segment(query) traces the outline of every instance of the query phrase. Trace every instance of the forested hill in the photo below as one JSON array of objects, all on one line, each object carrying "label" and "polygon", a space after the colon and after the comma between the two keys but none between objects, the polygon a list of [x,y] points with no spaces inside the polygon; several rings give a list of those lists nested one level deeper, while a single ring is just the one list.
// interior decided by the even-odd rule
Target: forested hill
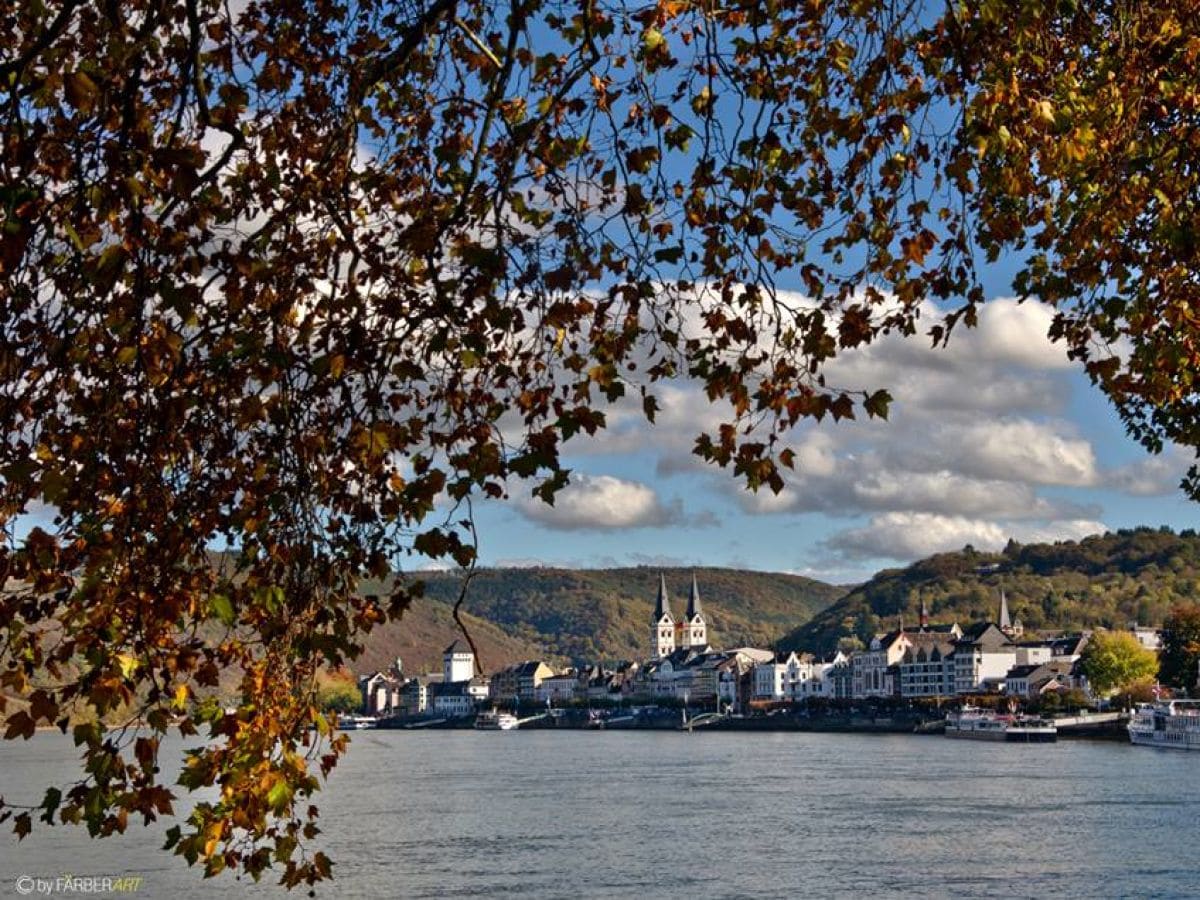
[{"label": "forested hill", "polygon": [[893,629],[901,613],[906,626],[916,626],[923,597],[933,622],[994,620],[1002,588],[1013,616],[1020,619],[1027,630],[1059,631],[1099,626],[1124,628],[1132,621],[1159,626],[1175,602],[1200,598],[1200,538],[1190,528],[1177,535],[1167,529],[1138,528],[1070,542],[1022,545],[1011,541],[1002,553],[977,552],[968,547],[961,551],[936,555],[901,569],[883,570],[786,636],[779,647],[826,652],[848,635],[867,641],[873,633]]},{"label": "forested hill", "polygon": [[[523,568],[479,570],[472,580],[464,608],[519,642],[497,650],[510,651],[519,646],[544,648],[546,654],[584,663],[597,660],[640,659],[647,657],[647,634],[660,574],[665,574],[673,613],[678,619],[684,611],[693,570],[677,568],[642,568],[587,570]],[[840,597],[846,589],[799,576],[715,568],[695,569],[711,642],[716,648],[744,645],[768,646]],[[417,602],[401,622],[368,640],[368,652],[361,660],[386,660],[394,643],[401,657],[408,653],[414,665],[440,660],[441,646],[433,647],[428,661],[413,655],[418,651],[406,635],[415,630],[425,630],[430,616],[443,616],[445,607],[456,600],[462,583],[458,575],[425,572],[426,598]],[[491,670],[510,660],[484,658],[484,665]],[[400,652],[399,641],[404,640],[406,651]]]}]

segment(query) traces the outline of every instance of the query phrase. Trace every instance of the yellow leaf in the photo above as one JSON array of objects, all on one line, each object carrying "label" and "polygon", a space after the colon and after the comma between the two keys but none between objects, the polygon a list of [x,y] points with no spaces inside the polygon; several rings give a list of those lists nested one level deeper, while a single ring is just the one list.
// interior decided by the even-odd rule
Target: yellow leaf
[{"label": "yellow leaf", "polygon": [[123,677],[127,679],[131,678],[139,665],[137,658],[129,654],[120,654],[116,657]]}]

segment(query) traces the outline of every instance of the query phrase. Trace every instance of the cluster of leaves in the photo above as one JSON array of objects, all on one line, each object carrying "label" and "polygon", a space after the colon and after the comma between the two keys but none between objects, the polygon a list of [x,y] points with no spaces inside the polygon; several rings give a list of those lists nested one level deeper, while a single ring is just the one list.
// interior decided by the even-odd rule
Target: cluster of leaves
[{"label": "cluster of leaves", "polygon": [[1159,667],[1158,655],[1155,651],[1142,646],[1133,633],[1121,631],[1101,631],[1093,634],[1080,656],[1079,664],[1094,693],[1100,696],[1106,696],[1118,690],[1128,690],[1133,686],[1146,683],[1157,675]]},{"label": "cluster of leaves", "polygon": [[[274,856],[288,885],[325,877],[330,863],[295,850],[315,830],[309,755],[327,772],[342,746],[322,731],[313,674],[355,655],[364,631],[403,612],[413,586],[381,599],[355,590],[407,552],[472,561],[471,532],[456,508],[527,478],[545,501],[567,482],[561,443],[604,427],[604,406],[630,393],[653,420],[656,382],[685,375],[701,381],[725,422],[696,440],[696,452],[756,487],[781,488],[788,430],[803,419],[887,414],[887,390],[827,385],[822,363],[889,330],[914,335],[926,300],[946,303],[936,342],[982,301],[974,259],[1028,253],[1017,289],[1058,309],[1055,328],[1146,443],[1197,444],[1195,421],[1195,102],[1196,17],[1180,4],[975,1],[943,7],[881,0],[661,1],[634,8],[592,0],[259,0],[243,5],[214,0],[45,1],[0,7],[0,272],[2,283],[0,574],[18,586],[0,596],[5,690],[29,703],[7,718],[11,738],[81,702],[102,721],[117,707],[135,706],[144,735],[124,741],[85,731],[85,778],[66,794],[47,794],[42,810],[106,833],[165,807],[155,775],[156,741],[171,721],[214,738],[193,754],[185,786],[219,785],[222,800],[198,807],[176,845],[210,872],[239,867],[258,877]],[[229,670],[242,674],[234,711],[208,710],[196,700]],[[233,571],[213,570],[205,550],[217,540],[238,550]],[[19,518],[40,506],[54,524],[18,533]],[[804,301],[776,290],[783,278],[805,291]]]},{"label": "cluster of leaves", "polygon": [[344,714],[358,711],[362,705],[362,697],[354,677],[348,673],[335,673],[319,679],[317,694],[319,708],[327,715],[331,713]]},{"label": "cluster of leaves", "polygon": [[901,618],[910,627],[916,624],[923,601],[934,623],[995,621],[1001,590],[1005,592],[1011,614],[1029,630],[1056,634],[1090,628],[1125,629],[1132,621],[1148,626],[1162,625],[1175,605],[1191,600],[1200,590],[1200,536],[1188,529],[1177,535],[1169,529],[1137,528],[1068,542],[1023,545],[1013,541],[1000,553],[986,553],[967,548],[959,552],[939,554],[902,569],[882,571],[788,635],[779,645],[786,649],[830,651],[848,636],[866,642],[875,633],[891,630]]}]

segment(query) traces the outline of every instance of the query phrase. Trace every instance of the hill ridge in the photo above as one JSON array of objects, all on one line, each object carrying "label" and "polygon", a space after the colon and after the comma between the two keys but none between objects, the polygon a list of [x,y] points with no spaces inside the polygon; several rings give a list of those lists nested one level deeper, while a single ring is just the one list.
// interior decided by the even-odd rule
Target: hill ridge
[{"label": "hill ridge", "polygon": [[1160,625],[1174,604],[1200,597],[1200,538],[1189,528],[1177,534],[1168,528],[1138,527],[1070,541],[1022,545],[1012,540],[1001,552],[979,552],[968,546],[960,551],[937,554],[903,567],[883,570],[784,636],[777,649],[827,652],[847,641],[868,642],[872,634],[893,628],[901,615],[906,622],[916,623],[922,598],[928,606],[931,622],[971,622],[992,619],[1003,588],[1011,612],[1028,630],[1061,632],[1095,627],[1122,628],[1135,621],[1143,625]]}]

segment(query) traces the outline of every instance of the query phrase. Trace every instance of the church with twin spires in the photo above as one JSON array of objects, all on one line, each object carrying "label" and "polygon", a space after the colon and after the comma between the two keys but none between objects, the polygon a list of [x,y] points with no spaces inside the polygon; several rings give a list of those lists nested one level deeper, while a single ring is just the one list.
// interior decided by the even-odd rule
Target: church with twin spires
[{"label": "church with twin spires", "polygon": [[691,588],[684,617],[678,623],[672,615],[664,575],[660,574],[660,581],[655,609],[651,625],[651,650],[653,659],[665,658],[680,649],[692,649],[703,652],[708,646],[707,624],[702,610],[696,577],[693,572]]}]

